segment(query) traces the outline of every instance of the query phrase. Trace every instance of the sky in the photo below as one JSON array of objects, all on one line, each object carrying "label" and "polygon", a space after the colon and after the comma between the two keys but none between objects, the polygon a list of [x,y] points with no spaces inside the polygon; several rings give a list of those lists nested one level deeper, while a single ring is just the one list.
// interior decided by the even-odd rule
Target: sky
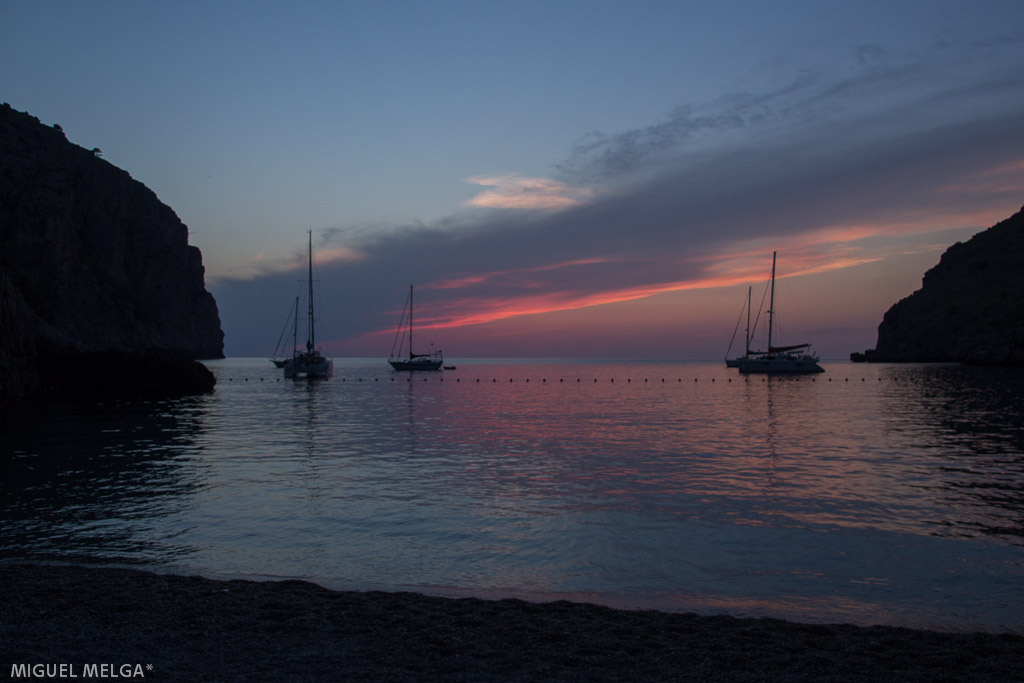
[{"label": "sky", "polygon": [[824,360],[873,347],[886,309],[915,290],[946,248],[1017,212],[1024,203],[1024,13],[1018,0],[707,1],[333,2],[180,2],[5,0],[0,4],[0,100],[62,128],[69,139],[130,173],[176,211],[204,256],[207,286],[218,302],[228,356],[271,356],[296,297],[305,291],[308,231],[312,231],[318,338],[331,356],[387,357],[410,285],[415,285],[417,351],[442,349],[447,357],[578,357],[714,359],[742,350],[748,289],[758,311],[776,252],[776,342],[811,343]]}]

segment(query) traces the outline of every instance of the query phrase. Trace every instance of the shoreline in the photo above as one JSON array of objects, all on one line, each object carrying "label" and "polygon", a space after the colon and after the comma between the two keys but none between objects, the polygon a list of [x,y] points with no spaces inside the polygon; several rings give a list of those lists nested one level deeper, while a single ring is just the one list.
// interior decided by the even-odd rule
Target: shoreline
[{"label": "shoreline", "polygon": [[127,664],[126,678],[156,680],[236,680],[491,681],[659,681],[682,680],[749,681],[1024,681],[1024,637],[1012,634],[934,632],[900,627],[804,624],[773,619],[623,610],[582,603],[435,597],[412,593],[333,591],[305,581],[219,580],[130,569],[20,564],[0,565],[0,665],[9,677],[15,664],[67,664],[81,679],[87,665],[110,663],[116,675]]}]

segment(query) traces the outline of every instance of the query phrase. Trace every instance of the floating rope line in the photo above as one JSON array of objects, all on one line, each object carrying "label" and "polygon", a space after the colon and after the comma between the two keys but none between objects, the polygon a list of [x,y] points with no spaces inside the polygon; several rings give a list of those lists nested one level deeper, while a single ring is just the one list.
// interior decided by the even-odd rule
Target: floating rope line
[{"label": "floating rope line", "polygon": [[[818,377],[786,376],[776,376],[762,375],[759,377],[761,382],[774,381],[799,382],[808,380],[815,383]],[[538,382],[531,378],[518,378],[510,377],[507,383],[534,384],[548,385],[548,378],[542,377]],[[377,377],[369,378],[357,377],[359,378],[342,377],[337,380],[343,383],[369,383],[372,378],[372,383],[380,383],[381,378]],[[245,382],[254,381],[265,382],[268,378],[264,376],[256,377],[239,377],[237,381]],[[429,383],[433,378],[439,383],[445,383],[445,377],[422,377],[422,383]],[[835,382],[850,383],[851,377],[837,378],[827,377],[829,383]],[[703,382],[717,383],[718,377],[705,378]],[[220,381],[234,382],[237,378],[233,377],[220,378]],[[643,378],[642,384],[652,384],[651,378]],[[653,381],[667,384],[666,378],[662,377]],[[608,384],[616,384],[616,378],[607,378]],[[633,385],[632,378],[627,377],[623,383]],[[742,376],[743,382],[751,381],[751,376]],[[480,384],[482,378],[472,378],[473,383]],[[566,378],[558,378],[558,383],[563,384],[567,381]],[[702,378],[694,377],[692,382],[700,383]],[[414,381],[414,377],[407,377],[405,381],[409,383]],[[725,382],[733,384],[733,377],[728,377]],[[593,383],[597,384],[603,380],[594,377]],[[866,383],[866,377],[859,377],[860,383]],[[457,377],[453,382],[461,384],[461,377]],[[397,379],[390,376],[389,381],[393,384]],[[490,383],[494,384],[498,382],[497,378],[492,378]],[[578,378],[574,381],[578,384],[582,383],[582,378]],[[682,383],[685,379],[677,377],[677,383]],[[281,377],[274,377],[274,382],[280,382]],[[893,377],[890,381],[899,382],[899,378]],[[877,382],[882,382],[884,377],[877,377]],[[856,382],[858,378],[854,377],[852,381]],[[642,383],[638,379],[637,384]],[[471,378],[467,378],[468,383]]]}]

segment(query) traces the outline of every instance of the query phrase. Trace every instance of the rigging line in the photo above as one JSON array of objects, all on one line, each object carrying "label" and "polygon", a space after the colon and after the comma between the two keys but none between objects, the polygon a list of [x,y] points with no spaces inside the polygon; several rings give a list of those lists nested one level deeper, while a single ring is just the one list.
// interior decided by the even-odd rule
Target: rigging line
[{"label": "rigging line", "polygon": [[[400,356],[402,351],[402,346],[404,343],[404,339],[401,335],[405,325],[406,315],[409,305],[409,298],[407,297],[399,324],[397,328],[395,337],[389,358],[395,358]],[[399,355],[396,357],[396,346]]]},{"label": "rigging line", "polygon": [[[329,339],[327,329],[323,323],[322,314],[324,310],[323,299],[323,287],[321,286],[316,288],[314,294],[316,305],[316,309],[321,315],[315,315],[313,322],[320,328],[317,331],[317,336],[320,340]],[[322,342],[317,346],[322,346],[325,352],[330,355],[328,350]],[[322,283],[321,279],[315,279],[315,283]]]},{"label": "rigging line", "polygon": [[284,327],[275,347],[273,357],[276,358],[280,350],[283,354],[283,345],[285,337],[292,327],[293,320],[293,316],[296,312],[297,304],[297,300],[292,305]]},{"label": "rigging line", "polygon": [[731,349],[735,339],[736,333],[737,335],[739,325],[741,324],[744,311],[747,307],[747,302],[744,302],[742,307],[731,339],[726,354],[727,359],[731,353]]},{"label": "rigging line", "polygon": [[[307,296],[306,289],[306,279],[300,279],[295,282],[296,290],[296,297],[300,302],[305,301]],[[296,305],[296,317],[294,327],[296,331],[294,343],[296,346],[298,343],[298,336],[303,330],[299,327],[308,327],[308,321],[299,322],[299,302]],[[308,330],[306,330],[306,334],[308,337]]]},{"label": "rigging line", "polygon": [[764,308],[765,299],[767,298],[770,285],[770,279],[765,285],[765,287],[762,293],[762,298],[758,308],[758,312],[751,329],[751,339],[753,339]]},{"label": "rigging line", "polygon": [[789,282],[785,282],[786,293],[791,304],[787,306],[787,310],[793,311],[793,315],[788,318],[796,321],[797,334],[804,339],[810,338],[805,327],[799,323],[806,320],[795,294],[794,290]]}]

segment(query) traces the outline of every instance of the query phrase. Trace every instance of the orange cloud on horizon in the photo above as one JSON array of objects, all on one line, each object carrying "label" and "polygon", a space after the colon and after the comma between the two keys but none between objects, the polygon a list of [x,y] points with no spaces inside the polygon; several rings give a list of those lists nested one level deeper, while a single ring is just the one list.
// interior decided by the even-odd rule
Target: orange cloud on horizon
[{"label": "orange cloud on horizon", "polygon": [[[419,319],[423,329],[442,329],[484,324],[516,317],[542,314],[637,300],[668,292],[727,287],[767,280],[771,266],[769,255],[773,250],[755,240],[730,251],[700,258],[703,274],[697,278],[602,290],[597,292],[558,291],[505,298],[467,296],[444,304],[445,311],[459,311],[453,314],[427,314]],[[891,255],[891,251],[856,244],[874,237],[918,234],[947,229],[949,223],[960,225],[973,222],[983,215],[987,221],[989,212],[937,217],[921,215],[901,221],[824,226],[791,238],[774,250],[780,253],[777,278],[786,278],[820,274],[877,262]],[[497,277],[554,270],[565,267],[616,263],[612,258],[591,258],[540,266],[472,275],[432,285],[435,289],[471,288]]]}]

